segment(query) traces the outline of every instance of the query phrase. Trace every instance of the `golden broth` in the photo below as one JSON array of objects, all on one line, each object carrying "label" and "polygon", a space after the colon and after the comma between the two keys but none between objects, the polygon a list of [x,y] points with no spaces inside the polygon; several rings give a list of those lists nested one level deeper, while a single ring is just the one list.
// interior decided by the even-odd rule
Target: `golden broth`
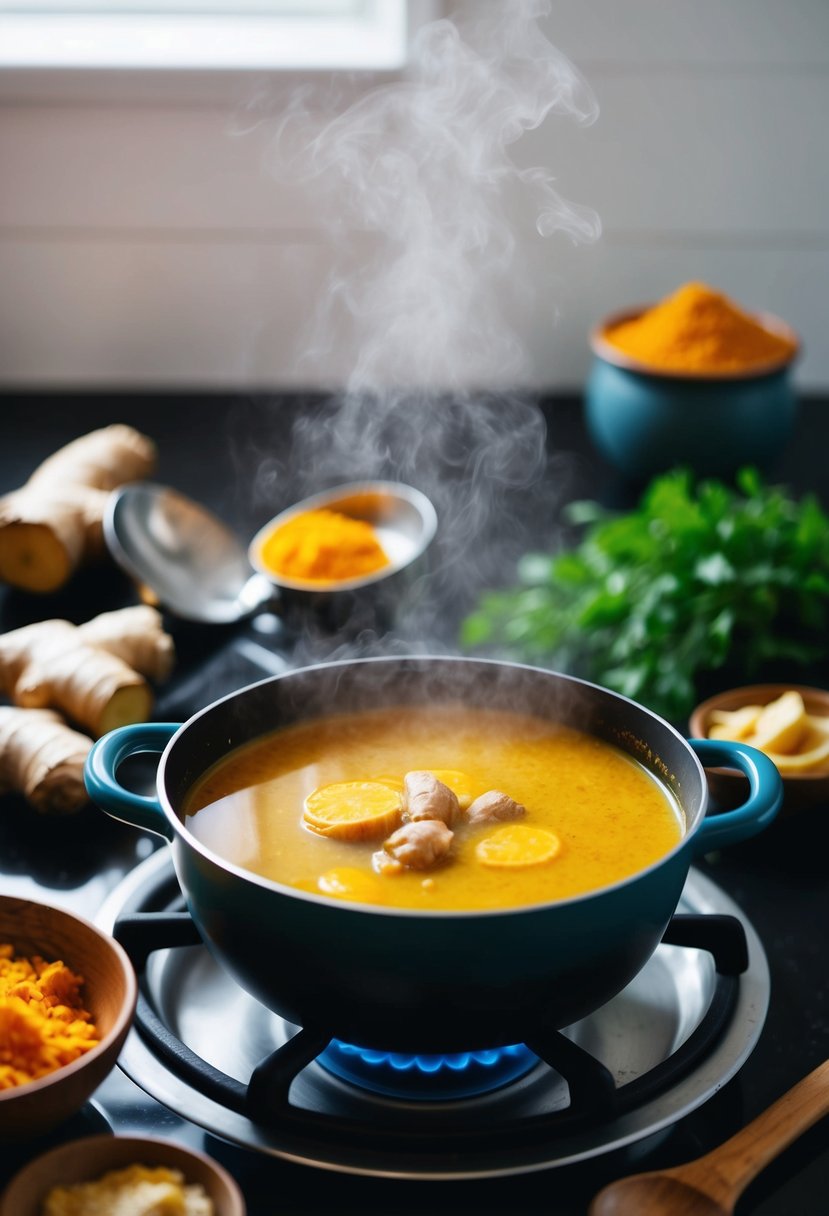
[{"label": "golden broth", "polygon": [[[499,908],[563,899],[615,883],[660,859],[678,843],[684,831],[682,812],[670,793],[644,768],[621,751],[590,736],[534,716],[455,705],[402,707],[313,719],[276,732],[237,750],[209,770],[189,794],[185,808],[185,825],[206,848],[235,865],[284,884],[355,901],[424,909],[476,909]],[[544,864],[498,869],[479,863],[475,846],[503,824],[455,824],[450,859],[435,868],[381,876],[372,869],[372,856],[382,845],[382,839],[354,842],[319,835],[303,823],[303,800],[321,786],[337,782],[380,780],[401,786],[405,772],[420,770],[461,770],[468,778],[472,797],[497,788],[527,808],[521,823],[553,832],[562,844],[557,856]]]}]

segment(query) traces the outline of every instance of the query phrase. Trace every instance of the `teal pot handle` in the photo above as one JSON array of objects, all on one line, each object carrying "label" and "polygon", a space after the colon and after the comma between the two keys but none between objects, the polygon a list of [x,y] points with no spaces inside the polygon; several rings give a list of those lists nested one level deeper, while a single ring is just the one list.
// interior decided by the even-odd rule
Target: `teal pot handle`
[{"label": "teal pot handle", "polygon": [[765,829],[775,818],[783,800],[783,782],[775,765],[764,753],[748,745],[729,741],[690,739],[689,743],[705,767],[725,767],[739,770],[747,777],[749,784],[749,796],[745,803],[733,810],[705,817],[694,840],[694,850],[697,855],[747,839]]},{"label": "teal pot handle", "polygon": [[170,840],[174,839],[174,830],[157,798],[138,794],[125,789],[117,779],[118,767],[130,756],[142,753],[162,753],[172,737],[181,728],[179,723],[148,723],[127,726],[110,731],[94,744],[86,759],[84,773],[85,785],[91,799],[111,816]]}]

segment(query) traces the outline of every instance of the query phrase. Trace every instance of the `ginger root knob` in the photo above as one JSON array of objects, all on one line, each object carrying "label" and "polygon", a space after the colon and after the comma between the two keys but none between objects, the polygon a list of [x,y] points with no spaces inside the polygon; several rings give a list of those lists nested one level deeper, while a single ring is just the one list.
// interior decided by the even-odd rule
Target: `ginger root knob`
[{"label": "ginger root knob", "polygon": [[115,424],[77,438],[45,460],[21,488],[0,498],[0,580],[29,592],[48,593],[61,588],[80,564],[98,558],[104,551],[102,522],[109,491],[126,482],[149,477],[156,465],[156,448],[152,441],[127,425]]},{"label": "ginger root knob", "polygon": [[148,719],[154,700],[146,676],[159,681],[168,675],[173,659],[172,641],[163,629],[158,611],[144,605],[104,614],[79,627],[62,620],[46,620],[0,635],[0,688],[19,708],[54,708],[97,738],[118,726]]},{"label": "ginger root knob", "polygon": [[0,705],[0,793],[11,791],[20,792],[38,812],[54,814],[72,814],[89,802],[83,780],[84,764],[92,743],[88,737],[72,729],[55,713],[49,710],[30,710]]}]

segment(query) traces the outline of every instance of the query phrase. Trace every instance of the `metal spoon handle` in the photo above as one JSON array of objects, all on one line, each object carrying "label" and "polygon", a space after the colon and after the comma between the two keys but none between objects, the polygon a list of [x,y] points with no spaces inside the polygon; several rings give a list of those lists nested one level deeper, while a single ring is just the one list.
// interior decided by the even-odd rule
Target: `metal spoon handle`
[{"label": "metal spoon handle", "polygon": [[736,1199],[750,1182],[781,1152],[829,1112],[829,1059],[804,1078],[745,1127],[720,1146],[697,1160],[670,1173],[697,1184],[710,1195],[716,1190],[721,1197]]}]

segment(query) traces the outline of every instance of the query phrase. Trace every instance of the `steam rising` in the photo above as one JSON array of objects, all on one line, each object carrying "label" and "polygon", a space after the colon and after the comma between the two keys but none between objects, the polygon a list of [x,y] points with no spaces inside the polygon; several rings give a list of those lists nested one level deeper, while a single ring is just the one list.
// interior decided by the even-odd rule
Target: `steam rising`
[{"label": "steam rising", "polygon": [[428,600],[436,617],[425,621],[422,608],[413,627],[422,641],[439,633],[440,600],[504,578],[524,539],[528,520],[552,508],[543,416],[535,403],[508,390],[525,379],[527,355],[505,318],[523,279],[513,227],[523,205],[541,237],[563,236],[576,243],[597,239],[601,227],[593,210],[563,198],[547,168],[518,168],[509,152],[522,135],[555,114],[588,125],[597,117],[597,104],[581,75],[551,44],[538,24],[550,7],[536,0],[467,2],[457,17],[428,24],[416,34],[406,78],[371,90],[347,108],[320,118],[320,98],[310,91],[294,98],[281,120],[273,152],[273,172],[303,179],[322,209],[337,250],[336,264],[305,355],[312,371],[336,337],[338,345],[346,334],[351,361],[344,391],[335,401],[300,418],[293,433],[290,492],[294,500],[328,485],[369,477],[392,477],[417,486],[433,499],[441,521]]}]

